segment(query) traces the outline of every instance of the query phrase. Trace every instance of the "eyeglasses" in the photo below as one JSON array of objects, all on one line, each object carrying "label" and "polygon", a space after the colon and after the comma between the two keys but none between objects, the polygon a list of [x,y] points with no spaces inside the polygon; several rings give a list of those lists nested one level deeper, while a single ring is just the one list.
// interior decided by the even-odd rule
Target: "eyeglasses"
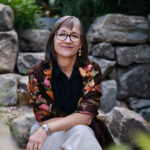
[{"label": "eyeglasses", "polygon": [[57,39],[61,41],[65,41],[69,35],[70,40],[73,42],[79,41],[80,39],[80,35],[78,34],[70,34],[70,35],[65,33],[61,33],[57,32],[56,35]]}]

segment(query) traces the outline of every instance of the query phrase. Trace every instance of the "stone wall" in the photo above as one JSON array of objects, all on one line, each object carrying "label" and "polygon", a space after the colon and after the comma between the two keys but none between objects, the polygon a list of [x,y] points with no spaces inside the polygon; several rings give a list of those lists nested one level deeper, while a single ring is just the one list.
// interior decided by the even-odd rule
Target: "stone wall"
[{"label": "stone wall", "polygon": [[141,16],[128,16],[120,14],[109,14],[105,16],[100,17],[92,24],[88,31],[87,36],[89,44],[90,49],[89,50],[90,58],[98,62],[102,69],[103,74],[103,78],[102,85],[103,91],[102,104],[101,109],[107,112],[112,109],[115,104],[116,100],[126,103],[129,108],[137,112],[143,116],[146,120],[150,122],[150,76],[150,38],[149,34],[150,30],[149,21],[150,23],[150,17],[146,18]]},{"label": "stone wall", "polygon": [[[119,14],[108,14],[108,15],[98,18],[91,26],[87,34],[87,37],[89,45],[89,58],[95,60],[101,67],[103,75],[102,84],[102,89],[103,95],[101,99],[101,104],[100,109],[107,113],[104,119],[112,134],[112,135],[116,142],[126,141],[123,135],[128,136],[123,129],[127,129],[130,125],[131,129],[136,127],[150,133],[150,128],[148,124],[141,116],[143,116],[146,120],[150,122],[150,118],[148,117],[150,114],[150,78],[149,80],[150,72],[150,37],[149,33],[150,29],[149,25],[150,17],[147,18],[134,16],[127,16]],[[26,85],[28,80],[28,72],[30,68],[44,58],[44,52],[47,40],[50,32],[49,29],[29,29],[22,31],[16,31],[13,29],[14,19],[14,15],[12,10],[10,7],[0,4],[0,72],[0,113],[9,115],[7,116],[11,132],[19,147],[25,148],[28,140],[30,127],[35,121],[31,108],[28,103],[28,98]],[[100,119],[104,113],[100,113]],[[135,111],[134,112],[127,109],[129,108]],[[126,124],[120,123],[122,122],[126,122]],[[116,129],[116,122],[118,128]],[[130,139],[126,142],[129,143]],[[117,132],[118,129],[121,132]],[[139,113],[139,115],[135,112]]]}]

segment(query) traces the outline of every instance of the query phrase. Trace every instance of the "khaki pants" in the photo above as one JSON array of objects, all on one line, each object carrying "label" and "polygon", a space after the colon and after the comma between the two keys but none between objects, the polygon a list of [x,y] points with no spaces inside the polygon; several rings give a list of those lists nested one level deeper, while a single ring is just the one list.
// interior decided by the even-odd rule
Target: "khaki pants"
[{"label": "khaki pants", "polygon": [[[79,125],[75,126],[67,131],[63,131],[52,133],[52,135],[47,137],[47,138],[42,148],[42,150],[102,150],[101,146],[100,145],[96,139],[93,131],[90,127],[83,125]],[[32,127],[30,132],[30,136],[31,135],[40,127],[37,121]]]}]

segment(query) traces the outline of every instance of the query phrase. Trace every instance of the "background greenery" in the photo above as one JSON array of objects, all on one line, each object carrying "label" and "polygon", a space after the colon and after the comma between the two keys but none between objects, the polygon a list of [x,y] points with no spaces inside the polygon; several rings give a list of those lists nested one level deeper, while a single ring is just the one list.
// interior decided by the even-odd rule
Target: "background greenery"
[{"label": "background greenery", "polygon": [[86,31],[90,25],[97,17],[102,16],[109,13],[120,13],[130,15],[134,15],[147,16],[150,12],[149,5],[150,7],[150,0],[0,0],[0,2],[11,6],[14,11],[15,15],[15,28],[18,29],[22,29],[31,28],[35,27],[35,23],[37,18],[42,17],[59,17],[65,15],[73,15],[79,17],[83,23]]},{"label": "background greenery", "polygon": [[89,26],[97,17],[110,13],[120,13],[130,15],[135,15],[148,16],[146,15],[150,14],[150,8],[149,10],[150,4],[150,0],[37,0],[37,2],[38,4],[43,6],[43,10],[46,9],[44,10],[50,11],[49,16],[53,17],[54,16],[73,15],[79,17],[83,23],[86,30],[87,30]]},{"label": "background greenery", "polygon": [[24,29],[29,28],[36,27],[36,19],[40,17],[41,15],[41,7],[37,5],[35,0],[0,0],[0,3],[2,3],[6,5],[8,5],[13,9],[15,17],[15,21],[14,26],[16,29]]}]

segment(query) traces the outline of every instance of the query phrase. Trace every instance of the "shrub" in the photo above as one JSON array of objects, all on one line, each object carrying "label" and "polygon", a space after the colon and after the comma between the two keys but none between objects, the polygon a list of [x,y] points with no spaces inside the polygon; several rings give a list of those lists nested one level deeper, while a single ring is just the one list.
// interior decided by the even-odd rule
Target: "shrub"
[{"label": "shrub", "polygon": [[6,5],[8,5],[13,9],[15,18],[15,21],[14,25],[15,29],[19,29],[22,30],[28,28],[36,27],[36,19],[40,17],[41,12],[41,8],[37,5],[36,6],[35,0],[0,0],[0,2]]}]

